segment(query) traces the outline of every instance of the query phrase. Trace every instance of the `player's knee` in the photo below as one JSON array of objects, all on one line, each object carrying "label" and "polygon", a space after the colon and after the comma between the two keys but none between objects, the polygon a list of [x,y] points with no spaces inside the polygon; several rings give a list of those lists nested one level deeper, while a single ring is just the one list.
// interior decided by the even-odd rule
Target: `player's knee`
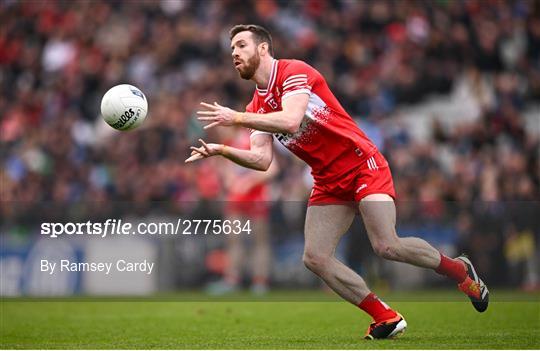
[{"label": "player's knee", "polygon": [[373,244],[373,248],[375,253],[380,257],[390,260],[399,260],[399,251],[400,245],[398,240],[391,240],[389,241],[380,241]]},{"label": "player's knee", "polygon": [[317,274],[323,272],[327,266],[331,257],[327,255],[322,254],[311,251],[305,251],[303,257],[303,262],[306,267],[313,272]]}]

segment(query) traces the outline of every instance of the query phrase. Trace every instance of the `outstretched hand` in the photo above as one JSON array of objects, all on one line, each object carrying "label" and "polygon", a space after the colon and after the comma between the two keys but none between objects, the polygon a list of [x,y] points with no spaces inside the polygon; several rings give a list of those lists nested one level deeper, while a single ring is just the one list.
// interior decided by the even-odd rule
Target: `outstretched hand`
[{"label": "outstretched hand", "polygon": [[231,126],[235,124],[238,112],[226,107],[220,105],[216,102],[212,105],[201,101],[201,105],[207,109],[202,111],[197,111],[198,119],[199,121],[210,122],[203,129],[208,129],[217,126]]},{"label": "outstretched hand", "polygon": [[203,145],[199,147],[191,146],[190,149],[192,150],[191,155],[188,159],[185,160],[185,163],[189,163],[216,155],[220,155],[223,151],[224,145],[220,144],[208,143],[201,139],[198,141]]}]

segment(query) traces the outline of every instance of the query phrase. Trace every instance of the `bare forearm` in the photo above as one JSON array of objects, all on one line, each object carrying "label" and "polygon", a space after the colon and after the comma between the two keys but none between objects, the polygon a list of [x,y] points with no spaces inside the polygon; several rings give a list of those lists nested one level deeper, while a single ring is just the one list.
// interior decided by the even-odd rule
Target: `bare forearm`
[{"label": "bare forearm", "polygon": [[294,133],[298,130],[299,124],[291,118],[283,111],[274,112],[265,114],[260,114],[248,112],[238,113],[236,114],[235,119],[236,124],[248,128],[273,133]]},{"label": "bare forearm", "polygon": [[226,158],[241,166],[251,169],[265,171],[268,167],[270,161],[266,160],[264,155],[259,153],[248,150],[240,149],[224,145],[221,151],[221,155]]},{"label": "bare forearm", "polygon": [[272,161],[268,168],[265,172],[254,172],[249,175],[250,179],[252,183],[251,186],[255,186],[267,182],[276,176],[279,170],[279,169],[276,162]]}]

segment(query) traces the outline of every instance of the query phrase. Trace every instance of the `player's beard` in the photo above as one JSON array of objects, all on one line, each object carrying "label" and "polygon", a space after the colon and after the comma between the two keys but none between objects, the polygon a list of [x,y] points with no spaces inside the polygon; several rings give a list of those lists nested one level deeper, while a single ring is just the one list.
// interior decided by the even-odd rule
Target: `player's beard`
[{"label": "player's beard", "polygon": [[259,67],[260,63],[260,58],[259,53],[255,51],[254,55],[251,56],[243,66],[245,67],[239,69],[239,73],[242,79],[249,80],[252,78]]}]

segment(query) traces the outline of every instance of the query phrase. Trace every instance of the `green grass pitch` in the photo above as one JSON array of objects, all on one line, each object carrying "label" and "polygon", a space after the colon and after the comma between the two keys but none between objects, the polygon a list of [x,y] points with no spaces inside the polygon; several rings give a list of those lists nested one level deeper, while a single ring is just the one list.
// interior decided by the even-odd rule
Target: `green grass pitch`
[{"label": "green grass pitch", "polygon": [[368,341],[361,339],[370,321],[368,316],[351,305],[319,292],[277,293],[258,301],[246,295],[216,299],[193,293],[176,294],[149,299],[89,298],[57,299],[2,299],[0,307],[0,349],[190,349],[536,349],[540,348],[540,303],[537,295],[502,294],[498,301],[496,293],[488,310],[482,314],[475,312],[466,298],[452,293],[423,292],[410,294],[395,294],[385,297],[387,301],[404,315],[409,325],[406,333],[397,339]]}]

